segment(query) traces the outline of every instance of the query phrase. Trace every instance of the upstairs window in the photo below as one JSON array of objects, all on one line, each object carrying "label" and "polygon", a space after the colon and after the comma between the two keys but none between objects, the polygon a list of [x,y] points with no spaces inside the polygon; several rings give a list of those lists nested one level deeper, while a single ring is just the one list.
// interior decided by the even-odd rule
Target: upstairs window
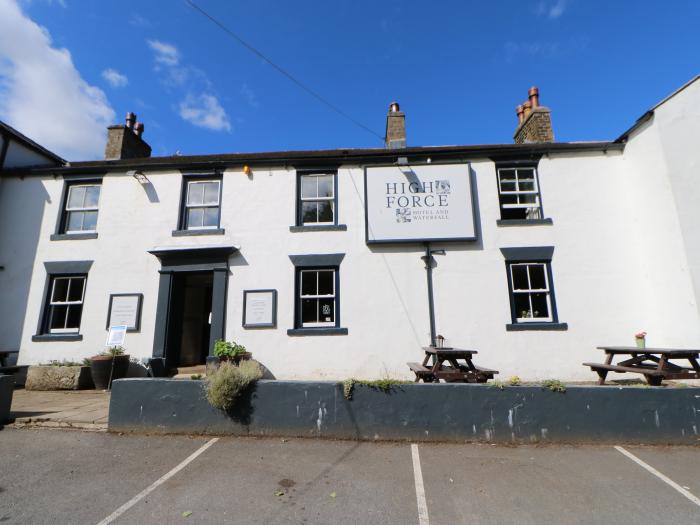
[{"label": "upstairs window", "polygon": [[98,181],[89,183],[73,183],[69,184],[64,205],[61,233],[73,234],[90,233],[96,232],[96,226],[98,214],[101,185]]},{"label": "upstairs window", "polygon": [[303,328],[336,326],[336,282],[337,268],[323,268],[321,269],[308,269],[298,270],[299,288],[299,308],[298,312],[299,326]]},{"label": "upstairs window", "polygon": [[218,229],[220,222],[221,186],[221,179],[195,179],[185,181],[184,201],[181,230],[195,230]]},{"label": "upstairs window", "polygon": [[298,184],[299,188],[298,214],[298,226],[333,225],[337,223],[336,173],[307,173],[299,175]]},{"label": "upstairs window", "polygon": [[534,220],[543,218],[537,172],[535,167],[504,167],[498,169],[499,200],[502,220]]},{"label": "upstairs window", "polygon": [[83,302],[87,275],[73,275],[71,276],[51,276],[48,292],[46,311],[46,320],[44,333],[57,334],[79,333],[83,307]]}]

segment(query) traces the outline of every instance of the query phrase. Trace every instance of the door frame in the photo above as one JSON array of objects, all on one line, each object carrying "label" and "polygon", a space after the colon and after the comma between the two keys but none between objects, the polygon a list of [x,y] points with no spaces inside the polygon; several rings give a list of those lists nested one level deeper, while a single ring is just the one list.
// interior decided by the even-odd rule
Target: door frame
[{"label": "door frame", "polygon": [[171,318],[171,312],[173,289],[174,275],[181,272],[213,272],[212,295],[212,314],[209,343],[209,356],[213,356],[214,341],[225,338],[226,303],[229,268],[228,259],[238,249],[234,246],[223,247],[183,248],[174,248],[148,251],[153,255],[157,257],[161,262],[155,324],[152,357],[157,358],[167,358],[167,348],[171,330],[168,325]]}]

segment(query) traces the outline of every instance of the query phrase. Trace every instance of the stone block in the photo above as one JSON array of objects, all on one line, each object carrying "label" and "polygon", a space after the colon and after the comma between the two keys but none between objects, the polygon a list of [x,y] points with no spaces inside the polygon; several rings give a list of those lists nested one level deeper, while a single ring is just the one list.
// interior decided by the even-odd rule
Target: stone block
[{"label": "stone block", "polygon": [[90,367],[86,366],[30,366],[28,370],[25,386],[25,390],[73,390],[94,388],[90,372]]}]

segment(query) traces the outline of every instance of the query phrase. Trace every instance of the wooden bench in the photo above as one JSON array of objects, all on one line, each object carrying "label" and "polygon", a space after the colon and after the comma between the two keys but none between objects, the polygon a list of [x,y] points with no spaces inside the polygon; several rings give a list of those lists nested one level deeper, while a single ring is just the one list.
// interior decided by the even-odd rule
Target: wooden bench
[{"label": "wooden bench", "polygon": [[406,363],[412,371],[416,374],[415,382],[419,382],[420,378],[424,380],[424,382],[434,381],[434,378],[431,369],[425,366],[420,363],[414,362]]},{"label": "wooden bench", "polygon": [[609,371],[620,373],[642,373],[650,385],[657,386],[661,384],[663,378],[666,374],[663,372],[649,366],[639,366],[631,367],[599,363],[583,363],[584,366],[588,366],[599,375],[599,384],[604,384],[605,379]]}]

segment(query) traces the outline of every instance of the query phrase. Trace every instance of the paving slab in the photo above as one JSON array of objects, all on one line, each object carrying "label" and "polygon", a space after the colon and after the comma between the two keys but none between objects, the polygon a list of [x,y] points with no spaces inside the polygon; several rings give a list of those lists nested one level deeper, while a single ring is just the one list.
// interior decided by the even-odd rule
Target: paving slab
[{"label": "paving slab", "polygon": [[30,391],[18,388],[14,393],[11,409],[11,417],[15,418],[15,426],[46,426],[53,427],[57,426],[78,427],[87,425],[101,429],[106,429],[110,397],[110,392],[91,390],[69,391]]}]

